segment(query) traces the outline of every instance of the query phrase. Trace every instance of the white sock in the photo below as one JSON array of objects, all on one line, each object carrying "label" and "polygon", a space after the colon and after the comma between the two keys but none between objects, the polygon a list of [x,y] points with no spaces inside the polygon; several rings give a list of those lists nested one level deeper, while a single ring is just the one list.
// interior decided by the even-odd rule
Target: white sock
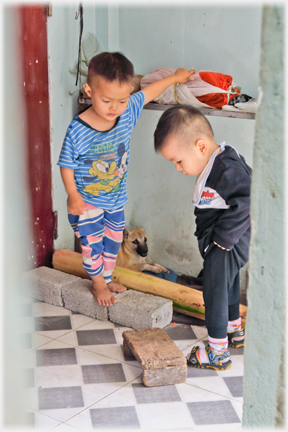
[{"label": "white sock", "polygon": [[[215,355],[220,355],[224,353],[228,348],[228,337],[221,339],[211,338],[208,334],[208,343]],[[198,350],[197,354],[201,363],[209,363],[208,356],[205,350],[205,348],[200,348],[200,350]],[[230,359],[228,358],[223,360],[223,364],[224,363]]]},{"label": "white sock", "polygon": [[[228,321],[227,333],[228,332],[230,333],[235,331],[236,330],[241,330],[241,317],[240,317],[236,320],[232,321]],[[239,341],[244,340],[245,336],[243,335],[244,336],[235,337],[234,339],[235,341]]]},{"label": "white sock", "polygon": [[220,355],[223,354],[224,351],[228,349],[228,339],[227,335],[225,338],[221,339],[219,339],[213,338],[208,335],[208,341],[211,348],[216,355]]}]

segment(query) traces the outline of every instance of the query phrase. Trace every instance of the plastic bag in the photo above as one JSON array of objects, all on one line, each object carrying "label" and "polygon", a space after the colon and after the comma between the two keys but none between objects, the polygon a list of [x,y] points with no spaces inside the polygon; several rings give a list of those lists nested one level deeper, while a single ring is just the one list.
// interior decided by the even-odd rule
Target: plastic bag
[{"label": "plastic bag", "polygon": [[256,113],[262,101],[263,95],[263,91],[261,87],[259,85],[258,90],[258,94],[256,98],[251,98],[245,102],[236,102],[233,106],[229,105],[226,105],[222,107],[223,110],[230,111],[242,111],[252,113]]},{"label": "plastic bag", "polygon": [[[217,72],[207,71],[200,71],[200,72],[193,74],[188,82],[184,84],[177,84],[169,87],[158,97],[154,101],[160,104],[189,104],[199,108],[204,107],[215,107],[220,108],[224,105],[227,105],[232,98],[240,93],[240,91],[237,87],[231,76],[222,74]],[[154,70],[143,78],[141,79],[141,90],[151,83],[175,73],[176,69],[168,67],[163,67]]]}]

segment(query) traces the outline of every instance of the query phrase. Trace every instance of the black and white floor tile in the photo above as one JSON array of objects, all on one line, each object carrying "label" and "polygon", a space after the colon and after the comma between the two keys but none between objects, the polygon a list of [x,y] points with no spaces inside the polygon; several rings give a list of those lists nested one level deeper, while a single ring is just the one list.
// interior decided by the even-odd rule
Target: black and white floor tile
[{"label": "black and white floor tile", "polygon": [[[97,430],[134,431],[140,430],[203,431],[240,431],[243,405],[243,350],[230,350],[232,358],[232,367],[226,371],[201,370],[189,367],[186,383],[176,385],[156,387],[145,387],[141,380],[142,369],[136,360],[124,356],[122,332],[129,329],[109,322],[98,321],[65,309],[26,298],[22,345],[25,374],[25,399],[30,423],[37,429],[56,430]],[[207,342],[207,332],[205,326],[172,323],[164,329],[185,355],[196,345],[205,346]]]}]

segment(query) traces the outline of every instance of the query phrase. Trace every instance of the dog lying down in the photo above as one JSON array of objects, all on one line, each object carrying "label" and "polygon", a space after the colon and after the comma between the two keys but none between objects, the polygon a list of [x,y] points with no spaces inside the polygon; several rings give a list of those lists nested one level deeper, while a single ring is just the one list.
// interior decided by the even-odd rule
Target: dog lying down
[{"label": "dog lying down", "polygon": [[121,267],[128,268],[135,271],[141,271],[146,270],[155,273],[170,273],[170,270],[169,270],[157,263],[153,262],[145,262],[148,254],[147,235],[142,227],[139,227],[131,230],[124,229],[123,234],[123,240],[121,245],[119,251],[116,262],[116,265]]},{"label": "dog lying down", "polygon": [[142,226],[131,230],[124,229],[123,234],[123,240],[117,257],[116,264],[117,266],[128,268],[135,271],[144,271],[154,273],[157,277],[198,290],[203,290],[203,281],[202,270],[197,277],[190,276],[185,274],[179,275],[172,270],[170,270],[154,262],[145,262],[148,254],[147,235]]}]

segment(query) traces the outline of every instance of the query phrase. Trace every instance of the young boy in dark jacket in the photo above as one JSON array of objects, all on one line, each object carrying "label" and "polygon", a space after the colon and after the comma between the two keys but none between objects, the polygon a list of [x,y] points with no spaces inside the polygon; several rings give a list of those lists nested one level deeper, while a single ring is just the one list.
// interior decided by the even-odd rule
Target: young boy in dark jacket
[{"label": "young boy in dark jacket", "polygon": [[228,369],[232,364],[227,344],[237,349],[244,345],[244,330],[241,326],[241,319],[239,311],[240,295],[239,271],[248,261],[250,237],[250,205],[251,169],[246,163],[243,157],[232,147],[223,142],[219,145],[215,143],[213,131],[210,124],[204,115],[197,109],[191,106],[184,106],[178,105],[165,111],[159,121],[154,134],[154,143],[156,152],[160,152],[162,156],[174,163],[176,169],[187,175],[197,176],[192,203],[195,205],[196,227],[195,234],[198,240],[199,249],[204,261],[203,272],[203,296],[205,304],[205,321],[208,332],[208,345],[205,349],[195,346],[186,358],[189,365],[200,368],[211,368],[219,370]]}]

